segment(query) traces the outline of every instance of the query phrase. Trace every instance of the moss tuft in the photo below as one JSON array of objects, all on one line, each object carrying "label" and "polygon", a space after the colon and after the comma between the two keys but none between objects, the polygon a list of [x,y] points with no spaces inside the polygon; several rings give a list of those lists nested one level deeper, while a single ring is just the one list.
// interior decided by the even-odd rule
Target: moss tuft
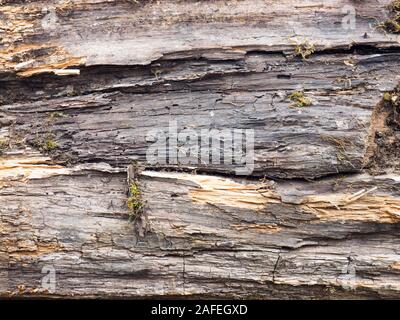
[{"label": "moss tuft", "polygon": [[383,98],[384,101],[394,105],[399,104],[400,104],[400,85],[393,90],[394,91],[385,92]]},{"label": "moss tuft", "polygon": [[390,9],[395,12],[400,12],[400,0],[397,0],[393,1],[390,5]]},{"label": "moss tuft", "polygon": [[143,204],[141,191],[140,190],[139,185],[137,181],[134,181],[130,184],[129,189],[129,196],[127,200],[127,205],[130,211],[129,218],[131,221],[138,217],[142,211],[144,206]]},{"label": "moss tuft", "polygon": [[397,112],[396,113],[400,112],[400,85],[393,89],[395,90],[389,92],[385,92],[383,96],[383,102],[384,102],[386,106],[391,107],[389,108],[393,110]]},{"label": "moss tuft", "polygon": [[312,103],[311,99],[310,99],[304,95],[304,93],[300,91],[296,91],[289,95],[289,99],[294,102],[293,107],[304,107],[312,105]]},{"label": "moss tuft", "polygon": [[295,55],[302,58],[304,60],[305,60],[311,55],[315,52],[315,46],[307,40],[306,40],[301,43],[297,44],[295,48]]},{"label": "moss tuft", "polygon": [[0,155],[9,148],[9,141],[7,140],[0,140]]},{"label": "moss tuft", "polygon": [[49,152],[53,151],[59,147],[59,145],[55,139],[54,138],[52,134],[48,134],[45,136],[41,137],[37,136],[34,142],[34,146],[38,148],[39,150],[40,151],[45,152]]},{"label": "moss tuft", "polygon": [[50,118],[53,119],[66,117],[67,116],[64,112],[56,111],[54,113],[53,111],[50,115]]},{"label": "moss tuft", "polygon": [[392,91],[386,92],[383,97],[383,102],[386,109],[391,113],[386,121],[390,123],[387,124],[393,127],[398,128],[396,129],[397,131],[400,126],[400,85],[399,85]]},{"label": "moss tuft", "polygon": [[383,22],[384,23],[379,24],[379,27],[390,33],[396,34],[400,34],[400,0],[397,0],[392,2],[389,6],[390,12],[391,10],[391,14],[390,18]]},{"label": "moss tuft", "polygon": [[74,7],[74,3],[70,0],[68,0],[61,3],[57,6],[55,8],[55,12],[59,15],[65,17],[67,17],[72,14]]},{"label": "moss tuft", "polygon": [[387,32],[393,33],[395,34],[400,33],[400,20],[399,18],[397,19],[389,19],[384,22],[382,26]]},{"label": "moss tuft", "polygon": [[45,144],[44,145],[45,151],[51,151],[58,148],[58,143],[54,140],[50,138],[45,140]]}]

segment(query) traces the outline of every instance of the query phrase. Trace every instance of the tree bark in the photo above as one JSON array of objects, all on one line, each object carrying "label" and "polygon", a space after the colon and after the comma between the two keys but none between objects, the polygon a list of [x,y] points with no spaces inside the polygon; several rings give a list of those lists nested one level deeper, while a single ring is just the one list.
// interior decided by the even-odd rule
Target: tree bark
[{"label": "tree bark", "polygon": [[[88,0],[28,2],[0,0],[0,296],[91,297],[188,297],[316,299],[349,298],[400,298],[400,176],[399,172],[400,52],[399,37],[379,27],[390,15],[390,1],[270,1],[264,0],[218,1],[119,1]],[[254,130],[254,170],[245,176],[236,175],[239,164],[189,163],[150,164],[145,157],[153,142],[148,137],[151,130],[167,131],[174,120],[178,131],[189,129],[199,132],[210,129]],[[55,273],[56,286],[51,289],[42,284],[49,266]],[[344,19],[355,9],[355,28],[344,27]],[[135,213],[128,202],[138,188]],[[293,94],[301,94],[307,103],[296,104]]]}]

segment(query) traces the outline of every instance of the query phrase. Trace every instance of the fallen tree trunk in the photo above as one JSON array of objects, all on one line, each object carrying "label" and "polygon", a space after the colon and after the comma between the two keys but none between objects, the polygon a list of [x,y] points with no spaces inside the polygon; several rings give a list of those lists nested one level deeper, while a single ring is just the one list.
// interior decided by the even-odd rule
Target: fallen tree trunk
[{"label": "fallen tree trunk", "polygon": [[[400,241],[398,236],[400,217],[399,134],[399,44],[397,36],[386,32],[379,26],[390,17],[390,1],[300,1],[232,1],[83,1],[2,2],[0,29],[0,154],[0,296],[175,297],[320,298],[400,298]],[[244,176],[235,174],[244,163],[202,161],[196,157],[184,162],[189,150],[177,150],[173,161],[150,164],[148,151],[156,142],[149,138],[149,131],[168,132],[173,122],[178,133],[189,129],[199,134],[190,149],[202,138],[202,130],[252,130],[254,145],[249,155],[255,166]],[[354,29],[343,25],[345,17],[356,19]],[[219,147],[226,152],[225,141]]]}]

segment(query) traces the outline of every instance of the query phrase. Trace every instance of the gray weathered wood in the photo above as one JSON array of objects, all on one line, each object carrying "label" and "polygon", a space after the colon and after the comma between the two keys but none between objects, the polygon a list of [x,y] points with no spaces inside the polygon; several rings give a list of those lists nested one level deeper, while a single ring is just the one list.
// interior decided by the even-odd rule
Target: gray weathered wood
[{"label": "gray weathered wood", "polygon": [[[32,164],[25,172],[30,178],[28,183],[21,181],[10,181],[0,189],[1,209],[2,253],[7,256],[7,281],[9,294],[47,294],[41,290],[41,267],[51,264],[57,272],[57,295],[116,296],[201,295],[205,296],[289,297],[371,297],[398,297],[399,253],[398,224],[400,220],[399,177],[394,175],[373,177],[366,175],[326,179],[316,182],[237,181],[216,176],[191,175],[183,173],[146,171],[141,173],[140,184],[146,206],[146,231],[142,238],[127,217],[129,213],[126,207],[126,175],[103,165],[65,170],[49,165]],[[346,203],[353,193],[376,186],[377,190],[356,201]],[[354,278],[349,276],[350,270],[355,270]]]},{"label": "gray weathered wood", "polygon": [[[317,298],[400,298],[400,292],[400,201],[398,92],[383,100],[385,92],[393,92],[400,81],[398,36],[385,32],[377,26],[389,16],[388,1],[249,1],[99,1],[91,0],[22,2],[9,0],[0,3],[0,296],[154,297]],[[236,165],[201,164],[150,165],[144,157],[151,143],[145,138],[152,129],[166,130],[171,121],[177,121],[179,129],[253,129],[255,136],[255,170],[246,177],[235,176]],[[128,219],[133,213],[127,206],[129,183],[137,180],[144,208],[133,222]],[[316,51],[306,59],[294,56],[295,48],[303,42],[313,43]],[[341,22],[350,5],[356,9],[356,29],[344,29]],[[310,106],[294,107],[289,95],[299,90],[312,101]],[[41,284],[49,265],[56,273],[56,287],[50,291]],[[44,148],[46,137],[51,137],[51,147]]]}]

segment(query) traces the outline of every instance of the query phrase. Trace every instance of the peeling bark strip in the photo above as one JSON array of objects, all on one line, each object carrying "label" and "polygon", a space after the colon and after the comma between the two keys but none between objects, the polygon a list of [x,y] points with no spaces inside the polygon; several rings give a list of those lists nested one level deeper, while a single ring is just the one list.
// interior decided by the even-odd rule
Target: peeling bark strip
[{"label": "peeling bark strip", "polygon": [[[220,1],[124,1],[108,0],[22,1],[0,0],[0,296],[168,297],[323,298],[400,298],[400,164],[399,159],[400,49],[398,35],[387,33],[381,27],[394,13],[389,1],[268,1],[264,0]],[[254,130],[254,171],[246,177],[235,176],[237,165],[198,162],[152,165],[145,158],[151,144],[147,135],[154,129],[166,131],[171,121],[177,121],[177,130],[242,129]],[[354,24],[343,25],[351,5],[356,13]]]}]

